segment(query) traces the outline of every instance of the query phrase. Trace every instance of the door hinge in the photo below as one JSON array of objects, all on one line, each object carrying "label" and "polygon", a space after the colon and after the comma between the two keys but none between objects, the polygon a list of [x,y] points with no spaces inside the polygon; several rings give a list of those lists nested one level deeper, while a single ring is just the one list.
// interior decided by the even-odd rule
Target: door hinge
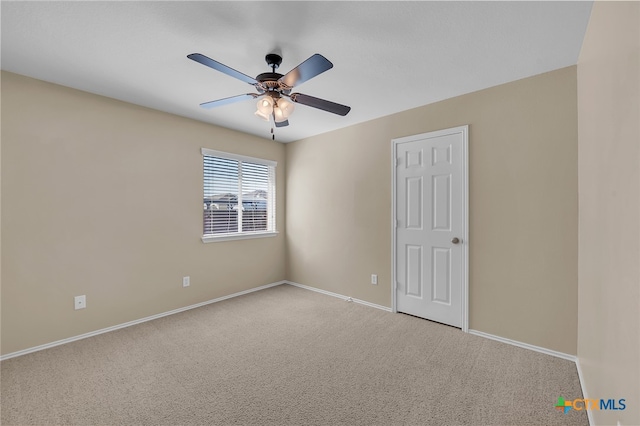
[{"label": "door hinge", "polygon": [[400,165],[400,157],[396,157],[395,160],[395,165],[398,166]]}]

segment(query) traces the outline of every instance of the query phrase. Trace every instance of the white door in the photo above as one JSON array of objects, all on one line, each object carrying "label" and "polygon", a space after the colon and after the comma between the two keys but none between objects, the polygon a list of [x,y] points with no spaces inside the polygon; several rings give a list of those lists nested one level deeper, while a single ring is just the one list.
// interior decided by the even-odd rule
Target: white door
[{"label": "white door", "polygon": [[461,328],[467,332],[467,211],[467,161],[468,126],[454,128],[393,140],[395,162],[394,173],[394,213],[395,225],[394,240],[395,310]]}]

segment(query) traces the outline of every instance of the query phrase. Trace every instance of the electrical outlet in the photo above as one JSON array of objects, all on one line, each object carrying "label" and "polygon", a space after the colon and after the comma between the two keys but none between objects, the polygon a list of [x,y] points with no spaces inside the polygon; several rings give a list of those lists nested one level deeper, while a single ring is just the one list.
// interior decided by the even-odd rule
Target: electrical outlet
[{"label": "electrical outlet", "polygon": [[80,295],[82,296],[78,296],[74,297],[74,309],[77,310],[86,308],[86,296],[84,295]]},{"label": "electrical outlet", "polygon": [[377,285],[378,281],[378,279],[377,274],[372,274],[371,277],[371,284],[376,285]]},{"label": "electrical outlet", "polygon": [[182,280],[182,285],[183,287],[187,287],[190,286],[190,277],[188,276],[184,276]]}]

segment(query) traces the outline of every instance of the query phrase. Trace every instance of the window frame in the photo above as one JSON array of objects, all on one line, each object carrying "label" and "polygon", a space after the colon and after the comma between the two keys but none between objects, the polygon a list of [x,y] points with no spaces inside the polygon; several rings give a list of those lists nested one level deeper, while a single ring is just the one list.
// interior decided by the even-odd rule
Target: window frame
[{"label": "window frame", "polygon": [[[276,181],[277,163],[276,161],[242,155],[209,149],[210,148],[201,148],[203,173],[202,179],[203,191],[205,186],[205,178],[204,174],[205,166],[204,161],[206,156],[232,160],[249,163],[260,164],[273,168],[272,181],[269,182],[269,198],[267,204],[268,208],[267,229],[271,223],[272,228],[265,231],[247,231],[226,233],[214,234],[204,234],[204,223],[202,229],[202,235],[201,239],[203,243],[208,243],[234,240],[273,237],[278,235],[277,227],[276,200]],[[239,190],[241,193],[242,184],[241,175],[238,180],[239,184]],[[203,220],[205,214],[203,209]]]}]

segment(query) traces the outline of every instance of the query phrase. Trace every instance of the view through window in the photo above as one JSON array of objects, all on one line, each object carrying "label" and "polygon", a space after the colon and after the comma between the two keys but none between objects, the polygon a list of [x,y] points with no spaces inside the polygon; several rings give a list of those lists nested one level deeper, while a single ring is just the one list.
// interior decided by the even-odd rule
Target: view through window
[{"label": "view through window", "polygon": [[207,150],[203,149],[204,179],[204,198],[203,233],[205,237],[210,236],[234,234],[246,234],[266,232],[275,232],[275,163],[270,161]]}]

